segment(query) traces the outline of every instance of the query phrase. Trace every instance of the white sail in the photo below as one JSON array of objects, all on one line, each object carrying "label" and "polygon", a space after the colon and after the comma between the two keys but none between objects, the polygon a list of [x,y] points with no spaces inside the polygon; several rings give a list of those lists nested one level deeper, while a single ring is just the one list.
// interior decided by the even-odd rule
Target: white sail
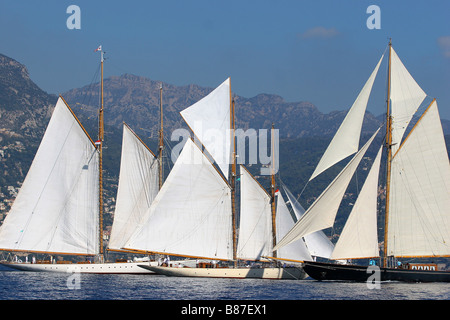
[{"label": "white sail", "polygon": [[[329,258],[334,248],[333,244],[328,238],[322,230],[320,230],[307,235],[303,237],[307,247],[311,255],[317,257]],[[297,222],[305,212],[305,209],[301,205],[295,198],[287,187],[283,186],[289,201],[296,217],[295,223]]]},{"label": "white sail", "polygon": [[282,240],[275,246],[274,251],[311,233],[327,228],[332,227],[340,204],[346,189],[360,161],[380,129],[378,129],[365,145],[364,145],[347,165],[322,193],[301,218]]},{"label": "white sail", "polygon": [[228,179],[229,167],[231,156],[230,152],[231,148],[231,124],[230,120],[231,116],[230,107],[231,98],[230,85],[230,79],[228,78],[218,87],[205,97],[196,103],[180,112],[181,115],[186,122],[200,141],[205,147],[207,151],[213,158],[220,168],[226,179]]},{"label": "white sail", "polygon": [[121,162],[119,180],[114,218],[108,247],[111,249],[119,250],[123,247],[143,218],[149,208],[159,189],[158,160],[154,155],[147,147],[126,124],[123,124],[123,132]]},{"label": "white sail", "polygon": [[379,69],[379,67],[384,56],[383,54],[375,68],[344,119],[318,164],[315,170],[309,180],[310,181],[318,175],[333,165],[358,151],[361,130],[367,105],[373,85],[375,79]]},{"label": "white sail", "polygon": [[[283,198],[282,194],[278,191],[276,194],[277,198],[276,223],[276,236],[277,240],[283,238],[287,233],[294,225],[294,220]],[[296,260],[305,261],[312,261],[313,259],[308,249],[303,241],[296,241],[277,250],[277,258]]]},{"label": "white sail", "polygon": [[59,97],[43,138],[27,175],[15,201],[0,230],[0,248],[8,250],[20,250],[30,252],[42,252],[84,254],[97,254],[99,250],[99,207],[98,154],[93,143],[63,99]]},{"label": "white sail", "polygon": [[388,242],[387,255],[402,256],[450,256],[450,215],[448,214],[450,206],[450,169],[449,160],[438,111],[435,99],[430,105],[407,137],[402,145],[392,159],[390,203],[388,222]]},{"label": "white sail", "polygon": [[379,171],[381,160],[382,146],[380,148],[371,169],[350,214],[333,252],[330,259],[343,259],[366,258],[379,257],[377,230],[377,203],[378,183]]},{"label": "white sail", "polygon": [[231,191],[228,185],[193,141],[188,139],[174,166],[143,220],[143,224],[135,232],[125,246],[125,249],[131,249],[181,255],[231,260],[233,247],[232,240]]},{"label": "white sail", "polygon": [[247,260],[258,260],[263,256],[268,256],[272,255],[272,221],[271,198],[268,194],[252,176],[245,167],[240,166],[240,185],[241,195],[240,200],[241,204],[240,211],[239,235],[237,255],[240,259]]},{"label": "white sail", "polygon": [[405,131],[412,117],[427,95],[416,82],[405,67],[392,47],[391,50],[390,95],[391,105],[392,127],[392,155],[396,152],[400,144]]}]

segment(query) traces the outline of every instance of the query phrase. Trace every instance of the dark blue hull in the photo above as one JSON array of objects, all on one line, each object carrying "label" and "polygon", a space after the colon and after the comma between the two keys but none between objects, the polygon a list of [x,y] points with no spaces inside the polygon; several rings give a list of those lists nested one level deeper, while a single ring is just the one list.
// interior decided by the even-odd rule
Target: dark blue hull
[{"label": "dark blue hull", "polygon": [[364,282],[373,280],[384,281],[420,282],[450,282],[450,271],[412,270],[406,269],[384,268],[379,268],[375,270],[364,266],[350,265],[342,265],[330,263],[312,262],[304,262],[304,270],[309,276],[319,281],[330,280],[352,281],[359,282]]}]

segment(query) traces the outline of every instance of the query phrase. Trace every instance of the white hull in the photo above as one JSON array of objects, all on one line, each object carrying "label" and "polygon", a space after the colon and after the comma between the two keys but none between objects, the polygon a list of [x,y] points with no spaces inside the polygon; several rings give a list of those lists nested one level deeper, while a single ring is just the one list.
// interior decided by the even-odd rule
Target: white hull
[{"label": "white hull", "polygon": [[158,274],[169,276],[182,277],[197,277],[220,278],[236,278],[241,279],[245,278],[268,279],[273,279],[300,280],[305,279],[307,275],[302,267],[274,268],[244,268],[246,267],[238,268],[194,268],[166,267],[152,266],[141,264],[140,266],[145,269],[150,270]]},{"label": "white hull", "polygon": [[[40,272],[49,272],[72,273],[110,274],[155,274],[155,272],[139,267],[144,262],[128,262],[96,263],[88,263],[78,264],[74,263],[64,264],[26,263],[3,263],[4,266],[23,271]],[[157,266],[157,262],[151,262],[151,265]]]}]

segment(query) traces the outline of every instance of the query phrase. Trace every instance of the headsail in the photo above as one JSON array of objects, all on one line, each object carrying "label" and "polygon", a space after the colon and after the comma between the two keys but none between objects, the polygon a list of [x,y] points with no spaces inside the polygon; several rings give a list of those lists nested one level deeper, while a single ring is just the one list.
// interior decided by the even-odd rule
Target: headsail
[{"label": "headsail", "polygon": [[388,222],[388,241],[387,256],[393,255],[399,257],[412,256],[450,256],[450,217],[448,213],[450,206],[450,165],[436,101],[434,99],[393,157],[391,172],[391,197]]},{"label": "headsail", "polygon": [[123,132],[121,162],[119,180],[114,218],[108,249],[120,250],[139,224],[153,201],[159,189],[159,171],[158,160],[155,156],[127,125],[124,123],[123,128]]},{"label": "headsail", "polygon": [[186,143],[167,179],[154,200],[145,217],[142,224],[127,242],[124,249],[129,249],[162,253],[230,260],[232,259],[231,198],[230,187],[192,140],[189,139]]},{"label": "headsail", "polygon": [[379,257],[377,230],[377,198],[379,170],[381,161],[382,147],[380,148],[371,169],[350,214],[330,259],[343,259],[366,258]]},{"label": "headsail", "polygon": [[274,251],[290,243],[299,239],[304,236],[319,230],[331,227],[334,222],[336,214],[346,189],[360,161],[380,129],[379,128],[347,165],[308,209],[302,217],[282,240],[275,246]]},{"label": "headsail", "polygon": [[218,87],[205,97],[196,103],[180,112],[181,115],[186,122],[200,141],[205,147],[207,151],[218,165],[226,179],[228,179],[229,167],[231,159],[231,117],[230,106],[231,104],[230,77]]},{"label": "headsail", "polygon": [[310,181],[318,175],[333,165],[358,151],[361,130],[367,105],[373,84],[384,56],[384,53],[356,99],[329,145],[312,175],[309,180]]},{"label": "headsail", "polygon": [[99,206],[98,153],[93,143],[64,100],[60,97],[57,102],[49,123],[38,150],[23,184],[15,201],[0,230],[0,248],[13,251],[42,252],[93,255],[99,252]]}]

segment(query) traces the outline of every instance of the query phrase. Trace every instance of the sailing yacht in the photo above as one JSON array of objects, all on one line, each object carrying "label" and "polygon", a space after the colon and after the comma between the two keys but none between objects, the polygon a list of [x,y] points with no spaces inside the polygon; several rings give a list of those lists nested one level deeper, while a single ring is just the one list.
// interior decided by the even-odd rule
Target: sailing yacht
[{"label": "sailing yacht", "polygon": [[[195,267],[185,267],[174,263],[168,266],[149,266],[142,263],[142,268],[170,276],[237,278],[291,279],[302,279],[306,276],[300,264],[287,268],[268,265],[271,260],[264,257],[272,255],[274,240],[284,235],[279,233],[282,228],[275,228],[275,193],[273,182],[271,195],[263,188],[244,166],[239,166],[239,177],[237,172],[234,138],[234,103],[231,97],[230,79],[228,78],[208,95],[180,113],[195,135],[195,139],[187,140],[171,171],[148,211],[144,221],[127,242],[123,249],[144,253],[154,253],[173,256],[181,256],[209,261],[200,263]],[[304,243],[300,242],[282,250],[281,255],[285,254],[291,261],[312,259]],[[286,230],[294,223],[288,210],[283,208],[284,200],[277,194],[279,208],[277,214],[278,224]],[[240,202],[239,233],[236,229],[235,187],[237,176],[241,186]],[[237,266],[237,260],[249,262],[247,266]],[[260,263],[265,260],[267,265]]]},{"label": "sailing yacht", "polygon": [[[11,268],[27,271],[94,273],[155,274],[138,266],[145,261],[157,265],[147,257],[122,262],[104,262],[103,256],[102,225],[102,153],[103,131],[103,50],[101,56],[101,106],[99,116],[99,135],[97,143],[93,141],[63,98],[59,97],[48,125],[32,164],[15,201],[0,229],[0,249],[22,255],[41,253],[51,255],[50,260],[37,261],[33,258],[27,262],[15,261],[2,263]],[[119,249],[139,220],[140,215],[150,204],[158,191],[159,181],[158,172],[158,161],[154,155],[128,126],[124,124],[122,154],[116,212],[111,236],[110,249]],[[88,257],[84,263],[73,263],[69,261],[55,261],[54,255],[79,255]]]},{"label": "sailing yacht", "polygon": [[[435,258],[450,257],[450,166],[436,99],[432,100],[408,134],[404,137],[411,120],[427,96],[407,70],[394,50],[390,40],[388,48],[388,82],[385,144],[380,146],[375,160],[362,189],[331,255],[330,260],[380,259],[381,266],[365,266],[350,264],[305,261],[304,268],[308,275],[318,280],[368,281],[369,278],[381,281],[442,282],[450,282],[450,271],[438,270],[438,265],[434,263],[402,263],[397,259]],[[356,154],[343,170],[323,192],[274,249],[279,249],[313,232],[332,227],[343,195],[358,163],[379,130],[369,140]],[[334,164],[357,151],[363,116],[374,79],[384,54],[350,110],[324,154],[310,180]],[[377,221],[377,194],[382,148],[386,148],[386,191],[384,241],[382,255],[378,246]]]}]

